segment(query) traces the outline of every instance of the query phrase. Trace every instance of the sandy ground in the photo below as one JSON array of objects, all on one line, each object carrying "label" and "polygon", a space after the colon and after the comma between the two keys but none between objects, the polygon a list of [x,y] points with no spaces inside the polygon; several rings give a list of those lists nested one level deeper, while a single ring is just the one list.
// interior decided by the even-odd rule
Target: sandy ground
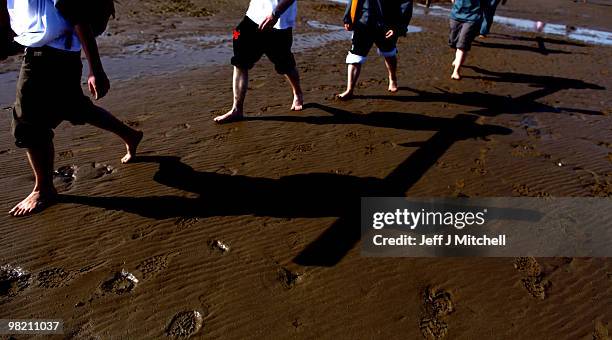
[{"label": "sandy ground", "polygon": [[[446,258],[396,259],[364,258],[359,255],[359,196],[377,195],[426,197],[439,196],[612,196],[611,47],[591,45],[494,26],[493,35],[474,47],[461,83],[449,80],[453,53],[446,47],[447,20],[418,16],[411,22],[424,30],[400,40],[400,92],[388,95],[382,60],[373,52],[361,78],[356,100],[344,103],[332,99],[343,88],[347,41],[332,43],[296,54],[308,104],[301,114],[288,111],[292,94],[265,59],[253,70],[247,102],[248,121],[218,126],[211,119],[229,108],[231,66],[201,67],[152,76],[124,79],[116,73],[112,91],[100,104],[146,134],[137,163],[120,165],[123,147],[117,138],[91,127],[63,124],[56,130],[57,182],[62,202],[35,216],[17,219],[1,214],[0,265],[19,266],[28,272],[21,280],[0,280],[0,318],[63,318],[66,336],[80,338],[151,338],[194,333],[193,338],[311,338],[608,339],[612,312],[612,260],[597,258]],[[244,12],[248,1],[123,1],[108,36],[100,38],[103,52],[113,55],[132,44],[195,35],[227,34]],[[500,14],[612,30],[610,6],[603,1],[588,4],[551,1],[510,1]],[[31,189],[32,179],[23,151],[15,148],[9,133],[9,110],[1,122],[0,163],[4,169],[0,181],[0,209],[7,211]],[[343,8],[325,2],[305,1],[300,4],[300,26],[295,33],[318,33],[305,22],[312,20],[339,25]],[[119,274],[124,268],[139,280],[135,285]],[[15,59],[2,63],[4,72],[16,69]]]}]

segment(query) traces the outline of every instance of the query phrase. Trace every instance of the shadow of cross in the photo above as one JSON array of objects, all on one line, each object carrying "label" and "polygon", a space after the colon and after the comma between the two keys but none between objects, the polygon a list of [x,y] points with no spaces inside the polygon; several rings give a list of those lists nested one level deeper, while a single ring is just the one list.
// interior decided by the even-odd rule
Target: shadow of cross
[{"label": "shadow of cross", "polygon": [[337,221],[296,256],[294,262],[307,266],[334,266],[353,248],[360,238],[359,213],[360,197],[391,196],[404,196],[406,191],[426,173],[453,143],[463,139],[480,138],[495,134],[509,134],[511,130],[498,126],[476,124],[477,116],[461,114],[451,118],[430,117],[418,114],[391,112],[374,112],[364,115],[312,103],[308,107],[322,110],[331,115],[317,116],[302,116],[260,117],[249,120],[274,121],[313,124],[351,124],[407,130],[437,131],[434,135],[424,143],[384,179],[328,173],[309,173],[285,176],[278,179],[197,171],[173,156],[140,156],[135,162],[150,162],[160,164],[154,180],[166,186],[197,194],[197,197],[171,196],[125,197],[92,197],[69,195],[60,195],[60,202],[84,204],[102,208],[129,212],[149,218],[160,219],[183,217],[209,217],[245,215],[290,218],[338,217]]},{"label": "shadow of cross", "polygon": [[[333,115],[329,117],[296,116],[251,118],[251,120],[268,120],[292,122],[302,122],[314,124],[357,124],[369,126],[411,130],[438,130],[431,138],[420,144],[419,148],[414,152],[379,183],[378,196],[399,197],[404,197],[406,193],[437,161],[455,142],[472,138],[484,138],[490,135],[499,134],[508,134],[512,131],[501,126],[481,125],[476,123],[479,116],[459,114],[450,119],[429,117],[419,115],[423,120],[435,124],[415,124],[415,120],[405,119],[409,114],[402,113],[374,112],[367,115],[359,115],[336,108],[317,104],[309,104],[306,108],[318,108]],[[356,208],[360,206],[360,197],[355,197],[351,205],[352,210],[341,216],[326,230],[293,259],[295,263],[305,266],[334,266],[360,241],[360,213]]]}]

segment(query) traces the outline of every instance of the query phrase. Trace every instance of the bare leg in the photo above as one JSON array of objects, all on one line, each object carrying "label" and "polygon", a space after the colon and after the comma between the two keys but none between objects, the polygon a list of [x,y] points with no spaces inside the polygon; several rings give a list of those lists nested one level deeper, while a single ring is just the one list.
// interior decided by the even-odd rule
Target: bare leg
[{"label": "bare leg", "polygon": [[52,141],[47,144],[27,149],[27,153],[28,159],[35,176],[35,185],[33,191],[23,200],[12,209],[9,213],[16,217],[28,215],[39,211],[54,203],[57,193],[53,183],[54,149]]},{"label": "bare leg", "polygon": [[353,95],[354,89],[360,74],[361,68],[362,65],[358,63],[348,64],[347,86],[346,90],[342,93],[338,94],[337,97],[342,100],[346,100],[350,99]]},{"label": "bare leg", "polygon": [[301,111],[303,108],[303,93],[301,88],[299,74],[295,67],[285,75],[291,86],[294,98],[292,103],[291,110],[296,111]]},{"label": "bare leg", "polygon": [[111,132],[119,136],[124,141],[126,148],[126,154],[121,160],[122,163],[127,163],[133,159],[136,154],[136,151],[139,144],[143,137],[143,133],[140,131],[134,130],[116,118],[111,113],[100,107],[96,107],[97,115],[89,123],[94,126]]},{"label": "bare leg", "polygon": [[385,57],[385,64],[387,68],[388,72],[389,80],[389,84],[388,91],[393,92],[393,93],[398,91],[397,80],[397,64],[398,64],[396,55],[392,57]]},{"label": "bare leg", "polygon": [[225,123],[233,121],[243,119],[243,108],[247,90],[248,86],[248,69],[242,69],[234,66],[233,79],[233,105],[231,110],[224,114],[214,118],[214,121],[218,123]]},{"label": "bare leg", "polygon": [[452,64],[453,68],[454,68],[453,72],[451,76],[451,79],[457,80],[461,80],[460,69],[464,62],[467,55],[467,54],[468,53],[461,49],[457,49],[456,52],[455,59]]}]

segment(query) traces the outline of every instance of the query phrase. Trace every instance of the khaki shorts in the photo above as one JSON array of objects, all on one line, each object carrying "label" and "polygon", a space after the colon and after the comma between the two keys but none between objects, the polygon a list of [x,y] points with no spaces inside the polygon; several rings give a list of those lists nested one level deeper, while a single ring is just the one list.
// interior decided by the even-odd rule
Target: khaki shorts
[{"label": "khaki shorts", "polygon": [[26,148],[48,143],[53,139],[53,129],[63,121],[69,121],[74,124],[83,124],[91,121],[98,111],[89,98],[84,95],[81,87],[82,65],[79,52],[68,52],[46,47],[40,48],[27,48],[23,60],[17,85],[16,100],[13,112],[12,130],[16,146]]}]

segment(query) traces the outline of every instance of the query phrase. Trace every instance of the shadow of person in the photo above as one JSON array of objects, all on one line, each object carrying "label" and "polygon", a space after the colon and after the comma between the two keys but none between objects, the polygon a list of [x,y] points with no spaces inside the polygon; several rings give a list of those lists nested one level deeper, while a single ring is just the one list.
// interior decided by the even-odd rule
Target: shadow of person
[{"label": "shadow of person", "polygon": [[509,134],[511,130],[497,126],[476,124],[477,116],[469,115],[458,115],[453,118],[438,118],[412,114],[376,112],[362,115],[318,104],[309,104],[308,108],[321,110],[330,115],[321,116],[269,117],[249,118],[253,120],[273,120],[296,123],[319,124],[352,124],[410,130],[429,130],[438,131],[384,178],[362,177],[329,173],[312,173],[284,176],[277,179],[197,171],[174,156],[137,157],[134,162],[151,162],[160,164],[153,180],[169,187],[196,194],[195,198],[176,196],[122,197],[88,197],[62,194],[59,202],[83,204],[113,210],[124,211],[155,219],[165,219],[175,217],[201,217],[246,215],[291,218],[337,217],[337,221],[293,259],[297,264],[313,266],[334,266],[353,248],[360,238],[360,197],[402,197],[446,151],[456,141],[471,138],[482,138],[494,134]]},{"label": "shadow of person", "polygon": [[350,211],[350,207],[359,206],[358,198],[364,195],[376,195],[383,192],[387,192],[381,179],[343,175],[331,173],[313,173],[285,176],[277,179],[196,171],[177,157],[167,156],[140,156],[135,162],[159,163],[159,167],[153,178],[157,183],[186,192],[197,194],[196,198],[176,196],[124,197],[92,197],[61,195],[60,201],[66,203],[79,203],[114,210],[124,211],[155,219],[163,219],[175,217],[203,217],[247,215],[277,217],[304,217],[308,218],[340,216]]}]

